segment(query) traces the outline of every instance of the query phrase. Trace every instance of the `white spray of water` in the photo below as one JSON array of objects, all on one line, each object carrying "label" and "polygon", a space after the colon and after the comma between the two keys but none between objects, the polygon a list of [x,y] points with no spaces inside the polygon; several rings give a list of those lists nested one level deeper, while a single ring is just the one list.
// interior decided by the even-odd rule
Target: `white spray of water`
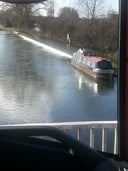
[{"label": "white spray of water", "polygon": [[61,51],[49,46],[44,44],[44,43],[39,42],[28,37],[22,35],[18,35],[25,40],[30,42],[38,46],[40,46],[44,48],[45,50],[50,51],[50,52],[58,55],[61,56],[69,58],[71,58],[71,55],[70,55],[66,53]]}]

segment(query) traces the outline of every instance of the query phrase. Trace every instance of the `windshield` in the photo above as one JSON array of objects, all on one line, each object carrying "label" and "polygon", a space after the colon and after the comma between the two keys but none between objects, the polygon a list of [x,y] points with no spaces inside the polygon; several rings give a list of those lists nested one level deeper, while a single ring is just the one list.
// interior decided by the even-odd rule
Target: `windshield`
[{"label": "windshield", "polygon": [[[41,3],[34,4],[13,4],[1,2],[0,15],[0,125],[27,124],[65,123],[69,123],[69,129],[73,123],[76,130],[78,122],[89,122],[91,126],[93,122],[102,123],[105,121],[117,123],[117,85],[118,55],[118,20],[119,16],[118,5],[118,0],[91,0],[68,0],[64,1],[60,0],[49,0]],[[114,74],[111,81],[107,81],[99,79],[94,79],[92,72],[86,68],[83,69],[87,71],[85,74],[80,68],[87,66],[83,64],[78,69],[78,65],[72,65],[71,61],[73,53],[84,48],[87,56],[100,57],[110,59],[111,63],[108,62],[107,65],[110,69],[112,64]],[[98,141],[99,137],[95,141],[91,146],[101,150]],[[110,137],[114,134],[114,130],[109,129],[107,136]],[[113,148],[108,144],[108,152],[113,152]],[[83,132],[81,132],[84,142],[88,134],[84,137]],[[113,143],[113,138],[110,138],[109,144]],[[99,135],[100,130],[97,130],[95,135]],[[89,144],[89,137],[85,143]]]}]

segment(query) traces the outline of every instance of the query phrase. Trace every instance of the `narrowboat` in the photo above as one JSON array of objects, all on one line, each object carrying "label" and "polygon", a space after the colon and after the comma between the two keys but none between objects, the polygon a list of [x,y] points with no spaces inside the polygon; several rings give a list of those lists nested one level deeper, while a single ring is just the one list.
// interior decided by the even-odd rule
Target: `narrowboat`
[{"label": "narrowboat", "polygon": [[114,75],[114,71],[112,67],[112,62],[108,59],[102,57],[92,56],[88,56],[84,55],[84,53],[80,50],[78,51],[73,53],[71,60],[71,64],[78,69],[89,75],[94,78],[101,79],[111,80],[112,79]]}]

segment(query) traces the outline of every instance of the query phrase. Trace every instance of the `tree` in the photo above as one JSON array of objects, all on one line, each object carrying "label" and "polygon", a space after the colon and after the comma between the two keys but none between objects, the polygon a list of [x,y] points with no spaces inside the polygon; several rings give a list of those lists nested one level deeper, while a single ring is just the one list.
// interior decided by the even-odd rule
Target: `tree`
[{"label": "tree", "polygon": [[[46,11],[47,9],[47,3],[45,2],[38,4],[6,4],[4,5],[4,9],[2,10],[4,14],[7,14],[8,21],[10,21],[12,25],[13,26],[17,27],[23,30],[28,30],[32,28],[34,24],[34,16],[36,16],[40,15],[39,11],[44,10]],[[43,15],[43,12],[42,13]]]},{"label": "tree", "polygon": [[81,13],[83,17],[88,18],[92,21],[90,22],[93,22],[95,18],[100,16],[102,11],[103,11],[103,8],[104,0],[77,0],[78,5],[80,10],[80,14]]},{"label": "tree", "polygon": [[[85,24],[86,26],[84,31],[83,29],[83,34],[81,35],[83,40],[82,40],[85,45],[89,48],[94,48],[96,44],[95,42],[98,40],[97,34],[98,22],[97,24],[98,20],[98,19],[102,18],[101,15],[102,9],[103,11],[104,0],[77,0],[78,5],[80,12],[80,14],[84,17],[83,19],[85,20]],[[102,15],[103,17],[103,12]]]},{"label": "tree", "polygon": [[76,10],[73,8],[67,7],[63,7],[65,8],[61,8],[59,12],[59,18],[63,18],[65,20],[75,20],[75,21],[79,19],[79,16],[77,10]]},{"label": "tree", "polygon": [[75,36],[76,26],[76,24],[79,20],[79,15],[77,11],[78,10],[76,10],[73,8],[67,7],[63,7],[65,8],[60,9],[58,19],[59,17],[59,21],[60,20],[62,27],[63,25],[62,30],[65,35],[65,39],[67,35],[68,34],[69,34],[71,39],[73,40]]}]

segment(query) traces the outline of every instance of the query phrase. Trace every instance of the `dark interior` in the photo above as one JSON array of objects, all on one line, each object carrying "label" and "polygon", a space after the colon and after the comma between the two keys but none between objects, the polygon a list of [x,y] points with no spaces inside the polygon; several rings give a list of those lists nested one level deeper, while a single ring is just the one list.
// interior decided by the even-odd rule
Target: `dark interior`
[{"label": "dark interior", "polygon": [[[29,169],[36,170],[51,169],[49,168],[56,169],[80,169],[94,171],[109,171],[116,171],[117,169],[108,159],[101,154],[91,149],[77,140],[71,136],[60,130],[50,127],[33,128],[25,127],[13,127],[4,129],[0,134],[0,151],[1,157],[0,159],[1,167],[12,169]],[[43,135],[45,137],[51,137],[55,141],[47,139],[42,139]]]}]

